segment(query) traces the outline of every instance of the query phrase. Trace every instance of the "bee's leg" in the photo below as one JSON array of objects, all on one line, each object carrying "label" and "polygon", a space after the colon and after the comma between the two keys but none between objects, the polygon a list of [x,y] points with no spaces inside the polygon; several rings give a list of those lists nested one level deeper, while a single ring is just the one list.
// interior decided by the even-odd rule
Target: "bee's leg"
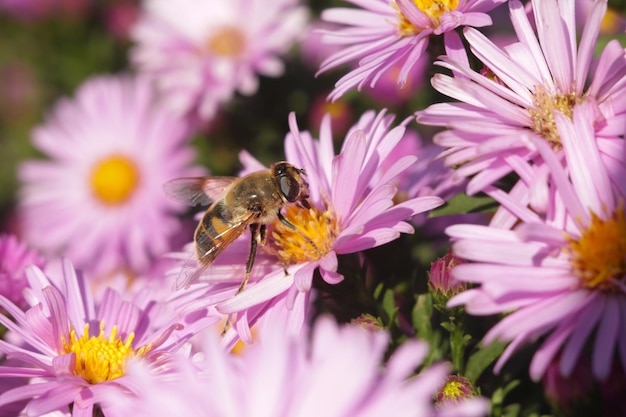
[{"label": "bee's leg", "polygon": [[261,246],[265,245],[266,239],[266,226],[265,224],[261,224],[259,228],[259,241],[258,241]]},{"label": "bee's leg", "polygon": [[221,336],[224,336],[228,331],[231,327],[231,316],[230,314],[227,318],[221,333]]},{"label": "bee's leg", "polygon": [[284,217],[280,211],[279,211],[277,216],[282,223],[293,230],[297,231],[317,253],[320,257],[323,255],[311,238],[305,234],[296,226],[290,222]]},{"label": "bee's leg", "polygon": [[236,294],[238,294],[243,291],[249,279],[254,263],[256,255],[257,246],[260,241],[264,239],[265,233],[265,226],[254,223],[250,225],[251,237],[251,241],[250,250],[248,258],[246,265],[246,272],[244,280],[241,284]]}]

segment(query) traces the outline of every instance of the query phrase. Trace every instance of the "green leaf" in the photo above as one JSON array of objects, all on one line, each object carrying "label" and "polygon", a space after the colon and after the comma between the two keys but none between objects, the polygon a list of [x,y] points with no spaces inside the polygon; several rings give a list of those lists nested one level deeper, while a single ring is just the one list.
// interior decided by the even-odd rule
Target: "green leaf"
[{"label": "green leaf", "polygon": [[414,328],[418,337],[428,341],[432,333],[431,319],[433,310],[432,305],[432,297],[428,294],[419,294],[412,312],[412,320]]},{"label": "green leaf", "polygon": [[499,341],[495,341],[486,346],[481,345],[478,351],[477,351],[471,355],[467,363],[464,375],[466,378],[475,383],[487,367],[489,367],[501,354],[506,347],[507,343]]},{"label": "green leaf", "polygon": [[464,193],[459,193],[448,201],[442,206],[430,212],[429,216],[430,218],[449,215],[484,212],[494,212],[499,205],[492,198],[485,196],[468,196]]},{"label": "green leaf", "polygon": [[380,307],[378,309],[378,314],[380,315],[383,322],[386,326],[391,326],[397,318],[399,308],[396,304],[394,290],[387,288],[381,283],[375,288],[374,293],[374,297],[377,301]]},{"label": "green leaf", "polygon": [[519,412],[519,407],[514,404],[508,405],[507,407],[503,407],[504,402],[507,394],[520,385],[521,381],[516,379],[507,384],[505,387],[496,389],[493,394],[491,398],[491,409],[489,415],[493,417],[516,416]]}]

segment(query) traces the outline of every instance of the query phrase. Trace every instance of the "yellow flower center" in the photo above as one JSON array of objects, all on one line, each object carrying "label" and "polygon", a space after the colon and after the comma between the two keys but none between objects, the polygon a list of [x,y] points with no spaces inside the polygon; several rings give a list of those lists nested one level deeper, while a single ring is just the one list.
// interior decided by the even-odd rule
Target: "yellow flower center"
[{"label": "yellow flower center", "polygon": [[444,396],[448,399],[455,400],[459,398],[465,397],[463,388],[464,386],[461,381],[453,380],[449,380],[446,384],[441,391]]},{"label": "yellow flower center", "polygon": [[108,338],[104,334],[104,322],[100,322],[100,332],[98,336],[89,336],[89,324],[85,324],[82,336],[78,337],[75,330],[70,331],[70,342],[63,340],[64,354],[75,353],[76,358],[74,374],[83,378],[92,385],[118,378],[125,374],[125,365],[128,358],[133,357],[140,357],[146,354],[150,349],[149,345],[141,347],[137,351],[133,350],[131,345],[135,334],[130,334],[124,343],[117,335],[117,326],[113,327]]},{"label": "yellow flower center", "polygon": [[296,227],[292,228],[278,220],[273,223],[269,232],[269,244],[265,247],[267,251],[278,257],[283,265],[290,265],[320,259],[330,251],[338,233],[337,221],[330,211],[320,211],[315,208],[308,209],[291,204],[285,211],[284,218]]},{"label": "yellow flower center", "polygon": [[541,87],[537,87],[533,98],[535,106],[529,110],[532,121],[532,129],[550,143],[552,147],[557,149],[561,147],[561,142],[554,117],[554,109],[572,119],[574,106],[582,102],[583,98],[572,93],[566,94],[550,94]]},{"label": "yellow flower center", "polygon": [[90,181],[93,193],[102,203],[109,205],[118,205],[124,203],[132,196],[138,185],[140,177],[139,171],[135,163],[127,157],[120,155],[112,155],[107,158],[102,160],[96,165],[92,171]]},{"label": "yellow flower center", "polygon": [[246,44],[246,38],[239,28],[230,26],[224,26],[213,33],[206,45],[207,50],[211,53],[215,55],[229,57],[238,56],[245,50]]},{"label": "yellow flower center", "polygon": [[[432,27],[439,27],[441,16],[446,13],[456,10],[459,4],[459,0],[413,0],[414,4],[425,14],[429,17],[432,23]],[[396,11],[399,21],[397,25],[398,29],[398,34],[403,37],[408,36],[413,36],[420,33],[425,28],[419,28],[412,24],[400,10],[395,1],[390,4]]]},{"label": "yellow flower center", "polygon": [[570,244],[567,249],[571,258],[570,262],[574,273],[580,278],[583,287],[608,291],[623,291],[626,286],[626,224],[623,201],[619,207],[609,218],[602,219],[592,212],[591,223],[578,239],[568,236]]}]

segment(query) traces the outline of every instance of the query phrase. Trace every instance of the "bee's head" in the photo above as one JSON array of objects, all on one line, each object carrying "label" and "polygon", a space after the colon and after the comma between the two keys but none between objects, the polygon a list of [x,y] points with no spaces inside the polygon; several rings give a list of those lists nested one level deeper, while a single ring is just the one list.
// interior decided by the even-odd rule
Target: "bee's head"
[{"label": "bee's head", "polygon": [[281,192],[286,200],[289,202],[299,202],[306,207],[310,207],[307,199],[309,196],[309,186],[306,180],[304,179],[305,171],[294,166],[287,162],[279,162],[271,165],[271,171],[278,181]]}]

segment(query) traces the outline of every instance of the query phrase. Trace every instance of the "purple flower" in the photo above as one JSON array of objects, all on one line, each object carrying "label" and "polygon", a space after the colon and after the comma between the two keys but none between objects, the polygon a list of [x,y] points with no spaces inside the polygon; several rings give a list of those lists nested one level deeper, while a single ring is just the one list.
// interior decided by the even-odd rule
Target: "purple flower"
[{"label": "purple flower", "polygon": [[224,2],[219,0],[148,0],[131,35],[137,45],[131,52],[132,60],[141,72],[148,74],[154,78],[168,105],[179,114],[195,116],[203,120],[211,118],[219,105],[227,101],[237,92],[248,95],[254,94],[258,87],[258,76],[278,77],[284,72],[284,64],[278,56],[288,51],[304,29],[308,11],[295,0],[278,0],[270,2],[259,0],[240,0]]},{"label": "purple flower", "polygon": [[[530,363],[530,376],[537,381],[544,375],[551,362],[557,358],[561,375],[570,376],[586,344],[590,349],[593,374],[598,380],[606,379],[614,366],[626,370],[626,282],[626,184],[613,182],[605,165],[589,114],[593,112],[592,106],[576,106],[572,120],[560,113],[555,113],[555,123],[561,138],[566,167],[545,141],[537,138],[533,141],[550,172],[552,195],[547,213],[542,218],[522,203],[510,198],[501,201],[504,207],[518,216],[519,225],[513,231],[480,226],[460,225],[449,227],[446,232],[457,242],[453,245],[454,254],[474,262],[456,266],[452,275],[459,280],[479,283],[480,287],[466,291],[449,301],[451,306],[464,305],[468,313],[478,315],[511,312],[489,331],[485,338],[486,343],[498,339],[512,341],[497,363],[496,370],[500,369],[516,350],[526,343],[545,337]],[[626,178],[626,164],[623,158],[610,169],[622,178]],[[624,144],[622,140],[620,154],[624,156]]]},{"label": "purple flower", "polygon": [[[474,176],[467,187],[469,195],[481,191],[514,170],[523,175],[531,161],[534,166],[541,166],[541,160],[531,138],[541,137],[557,151],[563,144],[555,123],[554,110],[571,116],[576,106],[590,102],[595,108],[592,118],[603,158],[610,159],[614,141],[622,135],[626,116],[626,59],[623,48],[616,39],[608,43],[597,60],[593,56],[601,22],[606,10],[606,1],[595,2],[578,43],[576,34],[575,1],[571,0],[533,0],[536,34],[521,2],[513,0],[509,3],[511,19],[519,41],[501,49],[474,28],[466,28],[464,32],[472,52],[487,67],[478,72],[471,69],[467,56],[443,56],[438,64],[452,71],[454,76],[436,74],[431,83],[440,92],[453,98],[456,102],[434,104],[417,114],[418,123],[449,127],[434,137],[435,142],[446,148],[445,154],[447,166],[458,166],[457,175]],[[527,185],[539,180],[542,176],[538,174],[524,179]]]},{"label": "purple flower", "polygon": [[451,47],[458,46],[460,41],[454,31],[458,26],[489,26],[492,22],[487,13],[505,0],[436,0],[432,1],[410,0],[347,0],[360,8],[333,8],[322,11],[321,18],[328,22],[345,26],[337,30],[326,31],[325,42],[346,46],[341,50],[332,54],[321,64],[320,73],[350,63],[358,63],[358,67],[352,70],[337,82],[335,89],[328,98],[335,100],[356,86],[359,90],[367,85],[373,87],[387,71],[397,71],[397,82],[400,87],[404,87],[411,73],[424,55],[431,36],[443,34],[446,45]]},{"label": "purple flower", "polygon": [[[230,315],[241,327],[234,326],[241,335],[248,333],[247,328],[275,297],[286,297],[286,308],[292,308],[298,301],[305,309],[315,270],[319,270],[323,280],[330,284],[340,283],[344,277],[337,271],[339,255],[357,253],[389,242],[399,237],[400,233],[413,233],[413,228],[407,221],[417,214],[434,208],[444,203],[441,198],[434,196],[414,197],[395,205],[397,179],[416,162],[417,157],[410,155],[399,158],[392,164],[384,164],[388,156],[396,147],[406,132],[404,125],[391,128],[394,117],[383,111],[377,114],[371,110],[364,114],[356,125],[350,130],[339,154],[335,155],[329,115],[322,120],[319,140],[313,139],[308,132],[300,132],[293,113],[289,118],[291,133],[286,136],[285,147],[286,159],[295,166],[305,169],[310,191],[311,209],[290,204],[283,211],[284,217],[296,227],[291,229],[278,221],[268,227],[266,244],[259,255],[249,283],[245,290],[235,296],[241,281],[250,238],[246,235],[229,247],[207,271],[201,282],[192,289],[201,303],[214,304],[219,312]],[[267,168],[245,153],[247,172]]]},{"label": "purple flower", "polygon": [[31,249],[23,242],[13,235],[0,234],[0,295],[4,296],[13,303],[20,307],[25,307],[25,302],[22,291],[27,286],[27,282],[25,272],[25,268],[30,265],[43,266],[43,259],[35,251]]},{"label": "purple flower", "polygon": [[74,98],[61,100],[52,111],[45,123],[34,130],[33,141],[38,150],[48,156],[49,160],[31,160],[22,164],[19,174],[23,184],[21,192],[21,213],[26,240],[47,256],[66,255],[79,267],[93,275],[108,274],[124,268],[135,274],[145,271],[157,257],[173,249],[169,244],[180,225],[176,215],[186,209],[167,198],[161,184],[174,177],[202,174],[202,169],[188,167],[195,156],[194,150],[185,142],[188,131],[186,123],[156,105],[156,97],[150,83],[144,78],[101,76],[88,81],[79,88]]},{"label": "purple flower", "polygon": [[[120,406],[119,412],[123,415],[158,417],[176,415],[212,417],[265,415],[279,417],[325,416],[330,417],[352,416],[357,417],[388,415],[401,416],[414,416],[437,415],[431,398],[444,383],[448,367],[442,364],[433,365],[413,377],[413,372],[426,356],[427,346],[422,341],[410,340],[402,344],[383,366],[384,357],[390,336],[384,331],[371,332],[359,326],[350,325],[338,326],[331,318],[323,317],[315,324],[310,336],[304,335],[296,336],[285,333],[280,322],[272,321],[260,334],[257,342],[238,355],[230,355],[224,351],[216,337],[206,337],[201,353],[202,360],[193,364],[184,357],[179,361],[175,378],[165,383],[153,378],[150,372],[138,367],[130,371],[143,393],[139,400],[113,401]],[[473,416],[482,415],[486,412],[486,403],[478,399],[473,401]]]},{"label": "purple flower", "polygon": [[3,392],[0,396],[0,407],[19,401],[26,401],[25,414],[39,415],[58,410],[67,412],[71,408],[73,416],[92,416],[96,403],[107,416],[108,405],[103,401],[108,393],[117,392],[130,397],[137,389],[126,377],[127,360],[133,359],[144,363],[160,375],[168,372],[168,356],[179,347],[190,334],[179,332],[182,328],[161,304],[148,298],[137,296],[134,301],[123,301],[120,294],[112,290],[107,291],[100,304],[94,304],[82,275],[78,275],[68,260],[62,264],[62,275],[49,277],[34,265],[27,270],[30,286],[28,293],[31,308],[24,312],[5,298],[0,296],[0,306],[10,314],[14,321],[0,315],[0,322],[15,338],[23,340],[23,346],[0,339],[0,351],[9,360],[0,367],[0,378],[26,378],[22,385]]}]

